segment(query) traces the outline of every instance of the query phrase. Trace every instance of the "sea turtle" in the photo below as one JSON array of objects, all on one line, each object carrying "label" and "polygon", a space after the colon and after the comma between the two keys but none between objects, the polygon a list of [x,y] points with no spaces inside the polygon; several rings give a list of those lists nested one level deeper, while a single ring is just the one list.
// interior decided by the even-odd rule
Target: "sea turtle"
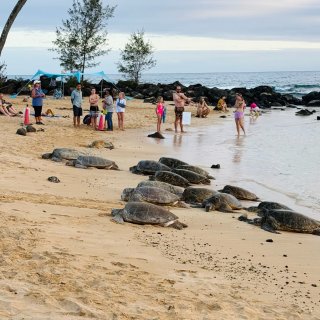
[{"label": "sea turtle", "polygon": [[172,227],[180,230],[188,226],[183,223],[179,222],[178,217],[166,209],[160,206],[155,205],[150,203],[138,202],[128,202],[123,209],[112,209],[111,213],[112,215],[112,221],[120,223],[129,222],[142,225],[144,224],[159,225],[165,227]]},{"label": "sea turtle", "polygon": [[177,205],[180,199],[178,196],[168,191],[158,188],[154,187],[150,187],[144,186],[146,187],[132,188],[125,188],[122,193],[121,198],[122,200],[126,201],[141,202],[145,202],[152,203],[160,205]]},{"label": "sea turtle", "polygon": [[84,154],[83,153],[77,150],[68,148],[55,148],[52,153],[46,153],[42,155],[42,158],[45,159],[50,159],[53,161],[59,162],[63,160],[73,160],[77,159],[80,155]]},{"label": "sea turtle", "polygon": [[181,169],[173,169],[172,171],[177,174],[183,177],[189,181],[190,183],[197,184],[210,184],[211,182],[209,178],[205,176],[203,176],[192,171]]},{"label": "sea turtle", "polygon": [[242,209],[242,205],[241,205],[240,201],[233,196],[229,194],[223,193],[218,193],[203,201],[202,206],[203,207],[205,208],[206,212],[210,211],[211,210],[215,210],[223,212],[232,212],[232,210],[235,210]]},{"label": "sea turtle", "polygon": [[112,142],[103,140],[96,140],[94,141],[90,144],[87,146],[90,148],[96,148],[100,149],[101,148],[105,148],[110,150],[114,149],[114,144],[113,146]]},{"label": "sea turtle", "polygon": [[187,165],[180,165],[182,166],[178,166],[177,169],[182,169],[191,171],[203,176],[204,176],[210,179],[215,179],[207,171],[197,166]]},{"label": "sea turtle", "polygon": [[170,192],[176,195],[177,195],[180,199],[184,191],[184,188],[170,184],[165,182],[159,181],[155,181],[145,180],[147,181],[142,181],[137,185],[137,189],[139,187],[143,187],[147,186],[159,188]]},{"label": "sea turtle", "polygon": [[259,199],[255,194],[245,189],[239,187],[228,185],[227,185],[221,190],[218,191],[220,192],[230,194],[237,198],[239,200],[245,200],[258,201]]},{"label": "sea turtle", "polygon": [[265,209],[262,209],[262,218],[258,219],[255,219],[255,224],[260,224],[261,228],[267,231],[275,233],[280,233],[276,230],[288,231],[293,232],[315,234],[320,236],[320,221],[315,220],[306,216],[302,214],[291,210],[281,209],[273,209],[269,210]]},{"label": "sea turtle", "polygon": [[49,178],[48,176],[48,181],[55,183],[60,183],[60,179],[58,177],[54,176],[50,176]]},{"label": "sea turtle", "polygon": [[141,174],[151,175],[155,174],[156,171],[170,171],[171,169],[167,166],[157,161],[151,160],[140,160],[137,165],[129,168],[129,169],[132,173]]},{"label": "sea turtle", "polygon": [[182,200],[190,204],[202,204],[203,201],[211,197],[218,192],[211,189],[206,188],[188,187],[187,187],[184,191],[182,195]]},{"label": "sea turtle", "polygon": [[31,125],[27,125],[26,127],[26,131],[29,132],[37,132],[36,128],[35,128]]},{"label": "sea turtle", "polygon": [[171,168],[176,168],[183,165],[187,165],[189,164],[185,162],[174,158],[165,157],[161,157],[159,160],[159,162],[166,165]]},{"label": "sea turtle", "polygon": [[119,169],[115,162],[110,160],[95,156],[79,156],[77,159],[68,161],[65,165],[74,166],[78,168],[86,169],[90,167],[94,167],[100,169],[115,170],[119,170]]},{"label": "sea turtle", "polygon": [[154,176],[150,176],[149,179],[152,180],[160,181],[168,183],[174,185],[182,187],[185,187],[183,188],[190,186],[190,185],[189,181],[185,178],[175,173],[168,171],[157,171]]},{"label": "sea turtle", "polygon": [[263,201],[257,206],[250,207],[246,209],[247,211],[252,212],[256,212],[258,216],[260,216],[263,209],[271,210],[274,209],[278,209],[291,210],[292,212],[292,209],[280,203],[275,202]]}]

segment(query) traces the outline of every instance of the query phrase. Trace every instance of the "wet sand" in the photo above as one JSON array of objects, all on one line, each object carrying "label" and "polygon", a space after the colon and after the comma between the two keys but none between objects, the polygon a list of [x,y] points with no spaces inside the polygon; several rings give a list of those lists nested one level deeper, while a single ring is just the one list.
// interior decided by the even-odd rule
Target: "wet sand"
[{"label": "wet sand", "polygon": [[[119,195],[124,187],[132,187],[148,177],[131,174],[127,169],[142,159],[155,159],[172,153],[172,149],[162,143],[150,142],[146,135],[155,131],[154,106],[137,101],[129,101],[126,116],[126,131],[96,132],[85,126],[79,129],[73,129],[71,118],[45,118],[44,132],[31,133],[24,137],[15,134],[21,119],[0,117],[1,151],[0,209],[1,213],[0,314],[0,319],[320,319],[319,237],[303,234],[283,233],[279,235],[267,233],[256,227],[240,222],[236,218],[242,213],[205,212],[199,209],[170,208],[189,227],[181,231],[175,229],[127,224],[119,225],[110,221],[110,209],[124,207]],[[84,170],[42,159],[40,155],[56,147],[72,147],[113,160],[119,165],[120,171]],[[55,101],[47,99],[44,109],[51,107],[56,114],[71,115],[69,100]],[[114,150],[85,148],[95,139],[107,139],[115,145]],[[211,114],[208,119],[193,118],[193,127],[220,123],[219,114]],[[172,106],[169,106],[169,118],[163,129],[172,128]],[[56,185],[46,180],[51,175],[57,176],[62,182]],[[216,179],[212,183],[213,189],[229,182]],[[170,131],[163,132],[174,139],[174,133]],[[18,108],[22,111],[22,104],[18,98]]]}]

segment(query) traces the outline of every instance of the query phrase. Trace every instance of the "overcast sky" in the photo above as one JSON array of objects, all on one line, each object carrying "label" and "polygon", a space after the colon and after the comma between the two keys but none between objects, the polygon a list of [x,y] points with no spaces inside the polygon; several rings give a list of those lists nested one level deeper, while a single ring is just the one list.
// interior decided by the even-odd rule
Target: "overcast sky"
[{"label": "overcast sky", "polygon": [[[112,50],[108,55],[100,58],[101,65],[92,71],[101,70],[110,73],[116,73],[116,63],[119,59],[119,50],[123,48],[131,33],[144,28],[147,37],[155,47],[155,57],[159,64],[148,72],[207,72],[224,71],[228,72],[247,71],[320,70],[320,0],[268,0],[264,1],[252,0],[199,0],[195,1],[185,0],[164,0],[160,1],[144,0],[115,0],[107,1],[103,0],[104,4],[117,5],[114,16],[109,22],[109,45]],[[7,74],[33,74],[38,68],[53,72],[60,71],[59,61],[53,59],[54,53],[47,51],[55,37],[55,28],[60,25],[63,18],[67,18],[67,10],[72,4],[72,0],[56,0],[52,1],[28,0],[11,29],[1,60],[7,62]],[[0,15],[0,27],[1,29],[16,1],[2,1]]]}]

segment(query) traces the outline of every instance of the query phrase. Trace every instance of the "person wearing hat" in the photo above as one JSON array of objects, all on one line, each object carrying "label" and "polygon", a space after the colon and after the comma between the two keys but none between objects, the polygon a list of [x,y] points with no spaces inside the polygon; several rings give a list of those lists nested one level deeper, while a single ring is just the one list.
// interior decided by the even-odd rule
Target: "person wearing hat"
[{"label": "person wearing hat", "polygon": [[45,96],[41,88],[41,81],[37,80],[33,82],[33,88],[31,92],[32,101],[32,105],[34,109],[36,124],[40,125],[44,125],[44,123],[42,121],[41,115],[42,113],[43,99]]}]

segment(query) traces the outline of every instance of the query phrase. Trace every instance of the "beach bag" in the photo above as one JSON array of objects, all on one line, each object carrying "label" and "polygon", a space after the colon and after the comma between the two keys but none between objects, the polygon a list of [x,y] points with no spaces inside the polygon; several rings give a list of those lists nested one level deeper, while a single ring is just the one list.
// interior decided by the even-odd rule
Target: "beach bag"
[{"label": "beach bag", "polygon": [[91,117],[90,114],[87,114],[83,119],[83,124],[90,125],[91,121]]},{"label": "beach bag", "polygon": [[191,112],[183,112],[182,115],[182,124],[185,125],[191,125]]}]

